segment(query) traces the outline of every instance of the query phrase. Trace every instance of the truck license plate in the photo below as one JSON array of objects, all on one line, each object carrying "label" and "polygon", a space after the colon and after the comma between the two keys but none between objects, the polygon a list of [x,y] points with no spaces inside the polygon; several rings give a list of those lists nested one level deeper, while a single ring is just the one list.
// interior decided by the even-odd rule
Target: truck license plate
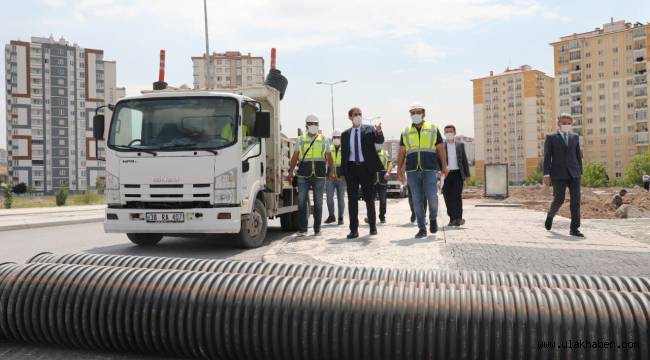
[{"label": "truck license plate", "polygon": [[180,212],[155,212],[153,213],[145,213],[146,222],[151,223],[184,223],[184,213]]}]

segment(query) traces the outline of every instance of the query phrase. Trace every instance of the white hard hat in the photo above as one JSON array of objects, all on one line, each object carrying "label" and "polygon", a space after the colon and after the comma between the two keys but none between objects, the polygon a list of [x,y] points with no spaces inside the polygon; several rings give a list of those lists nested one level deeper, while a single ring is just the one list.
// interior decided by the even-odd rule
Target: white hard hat
[{"label": "white hard hat", "polygon": [[573,120],[573,118],[571,114],[564,112],[562,113],[558,116],[558,120],[560,119],[564,119],[564,118]]},{"label": "white hard hat", "polygon": [[421,109],[423,110],[425,109],[423,105],[419,102],[415,101],[410,107],[409,110]]},{"label": "white hard hat", "polygon": [[332,133],[332,137],[341,137],[342,132],[338,129],[335,129]]},{"label": "white hard hat", "polygon": [[319,119],[317,115],[312,113],[312,114],[307,115],[306,120],[305,118],[305,123],[319,123]]}]

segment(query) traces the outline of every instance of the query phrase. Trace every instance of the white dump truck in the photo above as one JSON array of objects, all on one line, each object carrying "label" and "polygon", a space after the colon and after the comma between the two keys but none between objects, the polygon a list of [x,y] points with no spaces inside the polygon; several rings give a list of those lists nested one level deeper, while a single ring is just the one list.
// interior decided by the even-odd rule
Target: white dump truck
[{"label": "white dump truck", "polygon": [[[281,92],[272,86],[262,85],[226,91],[198,91],[178,89],[166,89],[120,99],[114,106],[106,143],[106,192],[107,202],[105,231],[111,233],[125,233],[134,244],[149,246],[157,244],[164,236],[194,234],[237,234],[242,247],[253,248],[263,245],[267,230],[267,219],[280,217],[283,230],[291,230],[297,227],[297,192],[287,181],[292,142],[281,133],[280,116]],[[96,140],[102,139],[104,132],[104,115],[96,115],[93,122]]]}]

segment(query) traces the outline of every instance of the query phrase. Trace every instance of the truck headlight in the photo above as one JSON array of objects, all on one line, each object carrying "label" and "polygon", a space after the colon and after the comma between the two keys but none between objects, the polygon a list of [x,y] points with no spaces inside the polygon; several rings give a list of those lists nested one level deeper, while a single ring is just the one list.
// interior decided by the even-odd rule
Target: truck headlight
[{"label": "truck headlight", "polygon": [[236,169],[233,168],[219,175],[214,178],[214,189],[233,189],[237,187],[237,182]]},{"label": "truck headlight", "polygon": [[233,189],[221,189],[219,190],[215,190],[214,197],[214,203],[217,204],[230,204],[235,203],[236,199],[235,198],[235,190]]},{"label": "truck headlight", "polygon": [[107,172],[106,175],[106,190],[119,190],[119,178]]},{"label": "truck headlight", "polygon": [[119,204],[121,203],[119,190],[106,190],[105,192],[106,196],[106,200],[108,205],[114,205]]}]

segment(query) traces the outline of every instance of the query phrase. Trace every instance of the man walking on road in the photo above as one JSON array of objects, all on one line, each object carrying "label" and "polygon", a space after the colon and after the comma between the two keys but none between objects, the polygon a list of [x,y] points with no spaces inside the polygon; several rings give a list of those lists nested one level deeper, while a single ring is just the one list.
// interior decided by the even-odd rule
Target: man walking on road
[{"label": "man walking on road", "polygon": [[650,191],[650,175],[646,174],[645,173],[642,177],[643,187],[646,191]]},{"label": "man walking on road", "polygon": [[448,175],[444,178],[444,184],[442,188],[442,192],[447,209],[447,213],[450,219],[448,226],[458,226],[462,225],[466,222],[462,217],[463,213],[462,202],[462,195],[464,180],[470,176],[469,171],[469,166],[465,150],[464,143],[455,141],[456,129],[454,125],[448,125],[444,127],[445,143],[445,149],[447,156],[447,162],[449,171]]},{"label": "man walking on road", "polygon": [[553,198],[545,223],[545,229],[551,230],[554,217],[564,202],[566,189],[568,186],[570,194],[570,209],[571,215],[570,236],[585,237],[579,230],[580,222],[581,177],[583,172],[582,159],[578,135],[572,132],[572,116],[563,112],[558,118],[558,129],[555,133],[547,135],[544,145],[544,184],[548,186],[553,185]]},{"label": "man walking on road", "polygon": [[410,112],[412,124],[405,128],[402,133],[400,143],[400,150],[398,158],[398,175],[401,181],[404,182],[406,173],[409,190],[412,197],[419,230],[415,237],[420,238],[428,236],[425,225],[424,205],[425,199],[429,209],[430,233],[436,233],[438,229],[436,217],[437,217],[438,200],[436,186],[436,171],[441,171],[442,175],[446,176],[448,172],[447,163],[447,157],[440,132],[436,126],[424,120],[425,110],[421,104],[415,103],[410,108]]},{"label": "man walking on road", "polygon": [[336,194],[338,205],[338,225],[342,225],[345,205],[346,179],[340,175],[341,159],[342,159],[341,142],[341,131],[337,129],[332,132],[332,144],[330,150],[334,165],[333,174],[334,178],[326,182],[326,191],[327,205],[329,216],[324,222],[328,224],[336,222],[334,203],[334,194]]},{"label": "man walking on road", "polygon": [[341,138],[342,148],[342,156],[341,175],[345,177],[347,183],[348,201],[348,209],[350,220],[350,232],[347,236],[348,239],[358,238],[358,215],[359,185],[361,188],[366,206],[370,229],[370,235],[377,235],[373,182],[376,172],[384,170],[375,148],[375,144],[382,144],[384,140],[381,124],[374,126],[362,125],[362,110],[355,107],[348,111],[349,118],[352,123],[352,127],[344,131]]},{"label": "man walking on road", "polygon": [[[379,208],[379,217],[380,223],[385,223],[387,219],[385,219],[387,199],[387,183],[393,166],[387,151],[383,149],[383,144],[375,144],[379,158],[385,170],[379,171],[376,175],[374,186],[375,186],[375,192],[378,196],[380,205]],[[366,217],[364,222],[368,223],[368,218]]]},{"label": "man walking on road", "polygon": [[299,227],[299,235],[306,235],[308,227],[308,213],[309,199],[308,195],[310,187],[313,191],[314,209],[314,234],[319,236],[321,228],[323,195],[326,178],[333,179],[333,164],[328,141],[324,136],[318,134],[319,120],[316,115],[312,114],[307,116],[305,121],[307,130],[307,134],[299,137],[295,145],[293,155],[290,161],[290,167],[288,179],[292,183],[294,170],[298,163],[298,189]]}]

